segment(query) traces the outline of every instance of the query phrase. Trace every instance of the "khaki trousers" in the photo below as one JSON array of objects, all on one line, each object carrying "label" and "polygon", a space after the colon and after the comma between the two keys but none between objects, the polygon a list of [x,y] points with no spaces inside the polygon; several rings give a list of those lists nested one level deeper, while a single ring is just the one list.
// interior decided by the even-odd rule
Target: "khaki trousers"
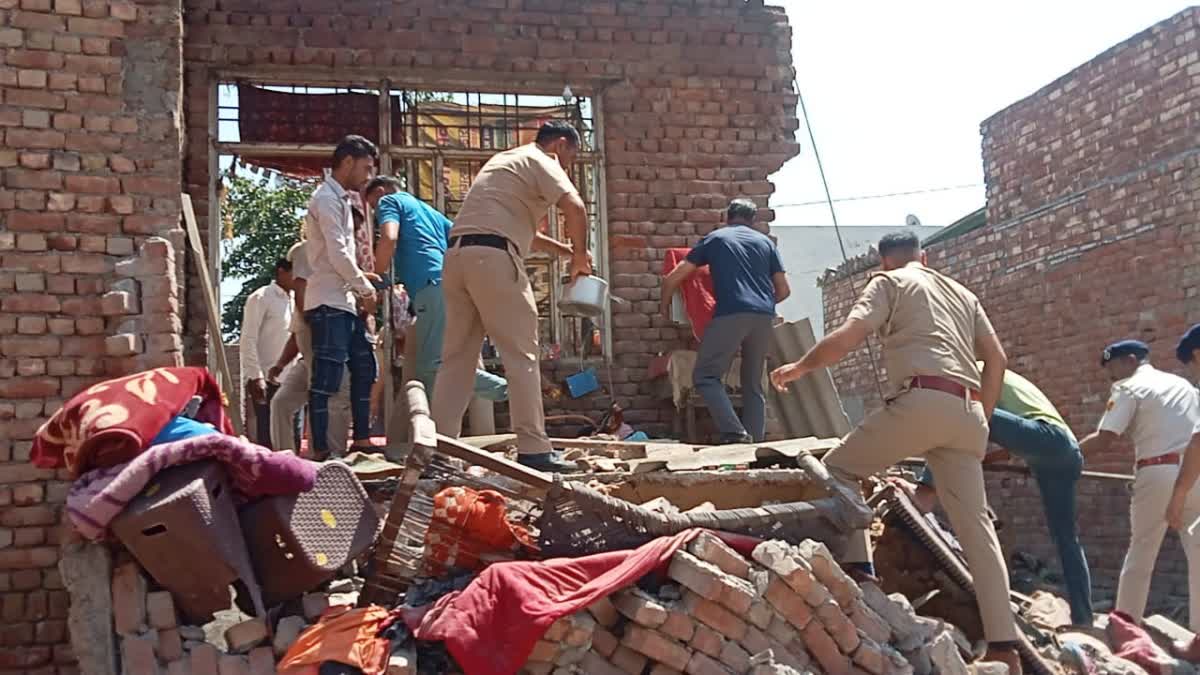
[{"label": "khaki trousers", "polygon": [[[1131,525],[1131,541],[1120,575],[1116,607],[1139,622],[1144,618],[1153,572],[1167,528],[1165,518],[1166,510],[1179,469],[1177,465],[1156,465],[1137,470],[1132,492],[1130,509]],[[1183,513],[1185,526],[1179,534],[1188,564],[1189,604],[1190,629],[1194,632],[1200,632],[1200,485],[1191,491]]]},{"label": "khaki trousers", "polygon": [[[982,404],[938,391],[918,389],[903,393],[869,416],[826,456],[824,461],[834,475],[844,480],[855,481],[871,476],[908,457],[924,456],[935,477],[935,488],[952,527],[962,546],[975,583],[976,595],[986,638],[991,642],[1013,641],[1017,635],[1009,599],[1010,587],[1005,561],[988,514],[981,461],[986,451],[988,428]],[[866,530],[853,534],[847,547],[846,562],[867,562],[872,559]]]},{"label": "khaki trousers", "polygon": [[[280,385],[271,401],[271,433],[274,450],[299,450],[294,447],[292,417],[308,403],[312,363],[311,336],[306,328],[302,328],[296,333],[297,343],[300,353],[300,360],[289,365],[280,376]],[[330,418],[327,436],[329,449],[341,449],[334,454],[341,456],[348,444],[351,418],[348,378],[344,378],[337,394],[330,399]]]},{"label": "khaki trousers", "polygon": [[436,377],[432,405],[432,414],[439,433],[457,437],[461,432],[463,417],[474,394],[475,373],[485,335],[489,336],[500,353],[509,387],[509,411],[512,429],[517,436],[519,452],[523,454],[547,453],[552,449],[545,429],[540,378],[537,311],[533,292],[522,261],[510,252],[483,246],[459,246],[447,250],[443,272],[443,289],[446,307],[446,322],[443,340],[442,363]]}]

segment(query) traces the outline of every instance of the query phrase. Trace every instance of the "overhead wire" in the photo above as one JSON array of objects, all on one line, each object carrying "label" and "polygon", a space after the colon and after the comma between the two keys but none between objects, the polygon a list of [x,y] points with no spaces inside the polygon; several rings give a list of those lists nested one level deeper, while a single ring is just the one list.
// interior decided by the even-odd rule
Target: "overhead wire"
[{"label": "overhead wire", "polygon": [[895,192],[834,198],[830,200],[827,195],[826,199],[802,202],[773,204],[773,208],[803,207],[827,204],[829,201],[840,202],[860,201],[926,194],[973,188],[983,187],[983,182],[957,185],[918,189]]},{"label": "overhead wire", "polygon": [[[839,225],[833,199],[831,194],[811,123],[802,92],[797,79],[793,77],[793,85],[795,89],[816,163],[835,232],[844,263],[849,263],[849,258]],[[869,336],[865,339],[875,384],[882,404],[885,399],[880,373],[876,359],[872,338]],[[859,292],[852,271],[847,277],[853,294],[857,298]]]}]

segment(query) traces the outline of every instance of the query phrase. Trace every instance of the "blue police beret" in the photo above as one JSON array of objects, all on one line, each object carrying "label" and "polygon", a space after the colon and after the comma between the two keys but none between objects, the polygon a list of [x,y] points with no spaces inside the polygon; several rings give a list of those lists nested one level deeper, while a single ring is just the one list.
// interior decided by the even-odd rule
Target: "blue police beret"
[{"label": "blue police beret", "polygon": [[1149,354],[1150,348],[1143,342],[1136,340],[1123,340],[1111,344],[1105,348],[1102,354],[1101,363],[1102,366],[1106,364],[1113,359],[1129,355],[1133,355],[1143,358]]},{"label": "blue police beret", "polygon": [[1183,334],[1177,346],[1176,351],[1177,358],[1184,364],[1191,362],[1193,350],[1200,349],[1200,324],[1196,324]]}]

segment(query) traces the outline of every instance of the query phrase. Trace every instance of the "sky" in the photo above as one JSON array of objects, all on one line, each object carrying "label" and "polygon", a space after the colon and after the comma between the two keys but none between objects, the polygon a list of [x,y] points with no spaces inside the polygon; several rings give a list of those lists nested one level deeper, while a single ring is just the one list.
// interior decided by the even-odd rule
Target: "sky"
[{"label": "sky", "polygon": [[[1114,45],[1187,7],[1190,3],[1161,0],[1103,3],[1058,0],[994,2],[932,0],[913,2],[836,3],[807,0],[767,0],[786,9],[792,29],[794,63],[832,195],[837,199],[953,187],[957,189],[880,199],[835,202],[839,225],[903,225],[908,214],[916,215],[923,225],[945,226],[984,205],[980,126],[983,120],[1027,96]],[[775,225],[832,225],[831,217],[801,113],[800,153],[772,178],[777,189],[770,202],[778,210]],[[820,201],[814,206],[783,206]]]}]

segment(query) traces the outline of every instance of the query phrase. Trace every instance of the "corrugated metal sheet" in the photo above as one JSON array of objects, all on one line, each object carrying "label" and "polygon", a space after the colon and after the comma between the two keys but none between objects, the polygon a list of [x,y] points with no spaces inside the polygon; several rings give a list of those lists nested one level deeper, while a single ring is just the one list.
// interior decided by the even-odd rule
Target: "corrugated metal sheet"
[{"label": "corrugated metal sheet", "polygon": [[[823,369],[790,384],[786,393],[779,393],[772,386],[768,393],[768,402],[783,425],[786,436],[792,438],[815,436],[823,438],[844,436],[851,430],[850,422],[838,396],[831,373],[828,369]],[[798,360],[817,343],[809,319],[804,319],[793,322],[786,322],[775,327],[770,351],[770,367]]]}]

